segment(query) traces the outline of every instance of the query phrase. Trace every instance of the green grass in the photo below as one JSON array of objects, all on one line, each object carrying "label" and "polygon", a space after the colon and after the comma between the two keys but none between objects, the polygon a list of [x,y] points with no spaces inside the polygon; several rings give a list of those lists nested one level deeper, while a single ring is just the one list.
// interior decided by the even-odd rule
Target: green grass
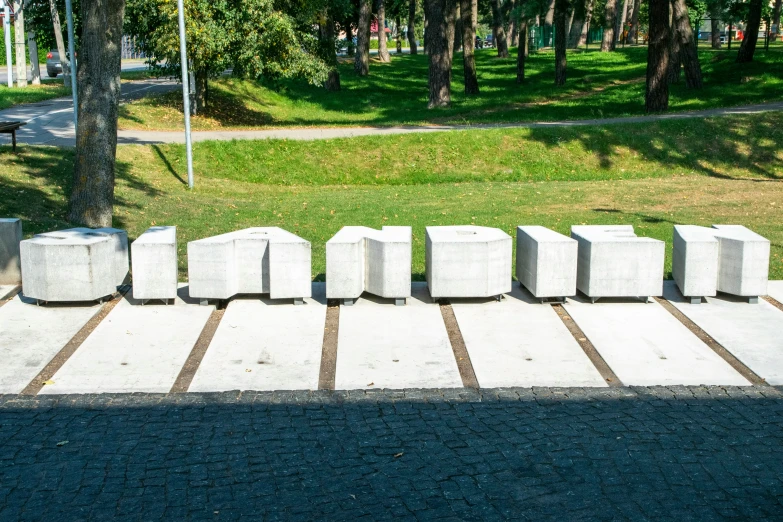
[{"label": "green grass", "polygon": [[30,84],[25,88],[9,88],[5,85],[0,85],[0,110],[2,110],[16,105],[30,103],[35,103],[46,100],[70,95],[70,88],[64,86],[61,79],[57,80],[45,80],[38,86]]},{"label": "green grass", "polygon": [[[127,229],[132,240],[152,225],[178,225],[180,276],[186,278],[186,242],[250,226],[280,226],[313,242],[313,276],[323,281],[325,269],[324,243],[344,225],[409,225],[414,228],[413,273],[421,280],[424,269],[424,226],[474,223],[500,228],[513,235],[517,224],[541,224],[567,234],[571,224],[633,223],[640,233],[668,242],[667,272],[670,268],[672,224],[734,223],[747,226],[772,240],[771,278],[783,279],[783,221],[779,218],[783,203],[783,153],[780,147],[780,113],[760,115],[717,119],[662,122],[653,126],[617,126],[600,128],[524,130],[429,134],[422,143],[401,143],[399,136],[306,143],[280,141],[195,144],[196,190],[187,190],[183,149],[178,146],[119,146],[114,226]],[[26,234],[67,227],[67,204],[73,160],[72,150],[41,147],[21,147],[18,156],[0,146],[0,215],[23,217]],[[405,155],[417,152],[415,169],[404,171]],[[400,178],[387,176],[387,165],[400,165]],[[297,163],[298,155],[311,154],[312,166]],[[317,154],[325,154],[324,168],[318,168]],[[350,176],[342,175],[339,165],[350,168]],[[478,141],[467,153],[459,149]],[[244,170],[254,163],[255,171]]]},{"label": "green grass", "polygon": [[[299,82],[284,82],[275,90],[254,82],[227,77],[210,83],[211,107],[191,121],[195,130],[230,128],[260,128],[278,126],[320,126],[426,124],[534,121],[609,117],[643,114],[647,47],[629,47],[613,53],[601,53],[594,49],[568,52],[568,83],[560,89],[553,86],[554,55],[552,51],[533,52],[528,61],[526,82],[519,86],[515,81],[515,58],[497,59],[492,48],[477,52],[477,63],[481,92],[480,96],[468,97],[463,94],[461,54],[456,54],[453,75],[453,103],[450,109],[427,110],[427,56],[393,56],[391,64],[372,63],[369,77],[359,78],[353,72],[351,63],[341,64],[342,91],[334,93]],[[735,64],[736,49],[715,51],[706,47],[699,49],[706,88],[698,91],[685,89],[684,81],[671,87],[670,111],[681,111],[730,106],[783,99],[783,44],[773,44],[768,51],[758,50],[754,63]],[[121,108],[121,128],[158,130],[182,128],[181,95],[173,92],[143,99]]]}]

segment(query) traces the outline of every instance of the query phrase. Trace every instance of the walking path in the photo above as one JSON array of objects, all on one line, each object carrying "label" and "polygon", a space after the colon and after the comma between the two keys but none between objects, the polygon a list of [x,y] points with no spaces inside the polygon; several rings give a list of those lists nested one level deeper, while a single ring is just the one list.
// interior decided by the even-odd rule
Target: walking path
[{"label": "walking path", "polygon": [[[645,123],[664,120],[698,118],[745,114],[755,114],[772,111],[783,111],[783,101],[760,104],[656,115],[564,121],[491,124],[376,127],[327,127],[305,128],[278,128],[262,130],[238,130],[196,131],[192,133],[193,141],[215,140],[219,141],[273,139],[312,140],[418,133],[493,129],[536,128]],[[0,112],[0,120],[21,120],[29,123],[17,133],[19,143],[35,145],[74,146],[75,140],[72,121],[72,104],[70,99],[59,99],[35,104],[14,107]],[[184,131],[162,131],[122,130],[118,133],[118,144],[130,144],[185,143]],[[168,91],[178,88],[178,83],[166,80],[149,80],[123,84],[123,102],[149,94]]]}]

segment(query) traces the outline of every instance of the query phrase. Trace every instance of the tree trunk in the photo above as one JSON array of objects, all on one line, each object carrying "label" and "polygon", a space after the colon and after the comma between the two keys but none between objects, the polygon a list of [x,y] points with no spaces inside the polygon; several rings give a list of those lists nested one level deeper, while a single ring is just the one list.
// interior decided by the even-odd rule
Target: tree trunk
[{"label": "tree trunk", "polygon": [[584,24],[580,36],[578,44],[579,46],[586,45],[587,41],[589,28],[591,24],[594,5],[595,0],[588,0],[586,7],[585,12]]},{"label": "tree trunk", "polygon": [[775,27],[776,31],[774,34],[774,39],[777,39],[778,34],[780,34],[780,25],[781,9],[783,2],[782,0],[776,0],[773,9],[773,19],[772,23]]},{"label": "tree trunk", "polygon": [[14,21],[14,34],[16,53],[17,87],[27,87],[27,64],[26,47],[26,32],[24,28],[24,16],[23,1],[17,0],[14,3],[15,14]]},{"label": "tree trunk", "polygon": [[409,42],[410,52],[411,55],[417,55],[417,46],[415,34],[416,0],[409,0],[409,10],[407,36]]},{"label": "tree trunk", "polygon": [[680,39],[677,33],[677,27],[674,22],[674,4],[677,0],[670,0],[670,5],[669,18],[670,22],[669,41],[670,46],[669,55],[667,78],[668,83],[678,83],[680,80],[681,65],[682,67],[681,54]]},{"label": "tree trunk", "polygon": [[702,74],[699,61],[697,49],[697,43],[694,37],[685,0],[673,0],[673,26],[672,37],[679,40],[678,44],[680,48],[680,57],[684,67],[686,84],[687,88],[702,89]]},{"label": "tree trunk", "polygon": [[585,20],[586,10],[587,6],[584,0],[575,0],[572,12],[572,17],[567,40],[567,48],[573,49],[578,47]]},{"label": "tree trunk", "polygon": [[567,58],[566,55],[566,42],[567,38],[566,29],[567,19],[569,7],[569,0],[556,0],[554,17],[555,35],[555,85],[560,86],[564,85],[566,81]]},{"label": "tree trunk", "polygon": [[455,0],[456,10],[455,24],[453,37],[452,48],[452,54],[460,51],[462,47],[462,43],[463,33],[461,12],[460,5],[461,0]]},{"label": "tree trunk", "polygon": [[520,41],[520,45],[518,46],[517,63],[516,69],[517,75],[516,81],[518,84],[524,82],[525,78],[525,65],[527,53],[526,51],[527,35],[527,26],[528,24],[527,19],[522,18],[519,25]]},{"label": "tree trunk", "polygon": [[670,47],[669,0],[649,0],[649,38],[646,80],[646,111],[650,113],[667,111],[668,107],[669,90],[667,80],[668,64]]},{"label": "tree trunk", "polygon": [[516,17],[512,14],[516,5],[516,0],[506,0],[504,7],[505,11],[504,18],[509,19],[508,27],[508,31],[506,35],[506,47],[509,48],[518,45],[518,30]]},{"label": "tree trunk", "polygon": [[601,47],[601,52],[607,52],[615,50],[615,29],[617,17],[617,0],[607,0],[605,11],[604,30]]},{"label": "tree trunk", "polygon": [[402,34],[401,29],[402,27],[401,16],[397,15],[395,19],[396,40],[397,52],[398,54],[402,54]]},{"label": "tree trunk", "polygon": [[428,108],[445,107],[450,104],[452,59],[451,48],[453,41],[453,34],[456,11],[456,2],[452,0],[425,0],[425,15],[428,22],[427,39],[429,62],[429,101]]},{"label": "tree trunk", "polygon": [[622,6],[619,13],[618,20],[616,38],[616,42],[622,42],[625,29],[627,13],[628,5],[628,0],[623,0]]},{"label": "tree trunk", "polygon": [[711,22],[711,47],[714,49],[720,49],[722,45],[720,37],[720,20],[719,22],[720,10],[717,6],[710,12]]},{"label": "tree trunk", "polygon": [[357,46],[354,64],[354,70],[360,76],[367,76],[369,73],[369,56],[371,12],[371,0],[360,0],[359,7],[359,20],[357,28]]},{"label": "tree trunk", "polygon": [[476,13],[477,0],[460,0],[460,12],[462,32],[464,82],[465,94],[470,95],[478,94],[479,92],[475,62],[475,35],[477,20]]},{"label": "tree trunk", "polygon": [[346,55],[349,57],[355,57],[355,47],[353,41],[353,30],[350,19],[348,19],[341,24],[341,25],[346,35]]},{"label": "tree trunk", "polygon": [[748,15],[744,39],[742,41],[736,60],[737,63],[745,63],[752,62],[757,42],[761,18],[762,0],[750,0]]},{"label": "tree trunk", "polygon": [[41,85],[40,70],[38,56],[37,44],[35,40],[35,32],[31,31],[27,32],[29,57],[31,62],[32,82],[33,85]]},{"label": "tree trunk", "polygon": [[390,56],[388,49],[385,28],[385,4],[384,0],[377,0],[378,4],[378,40],[379,44],[378,51],[378,58],[380,62],[386,63],[390,62]]},{"label": "tree trunk", "polygon": [[324,85],[325,89],[332,92],[341,90],[340,75],[339,71],[336,51],[335,32],[335,23],[327,7],[322,13],[319,26],[319,33],[321,57],[330,68],[327,79]]},{"label": "tree trunk", "polygon": [[641,4],[641,0],[634,0],[633,7],[633,11],[631,19],[631,26],[628,35],[627,43],[630,44],[634,43],[638,37],[639,15]]},{"label": "tree trunk", "polygon": [[120,97],[121,45],[125,0],[81,0],[81,36],[77,77],[79,93],[78,120],[73,187],[70,199],[69,221],[91,227],[108,227],[112,226],[118,110]]},{"label": "tree trunk", "polygon": [[207,69],[195,67],[194,63],[195,91],[195,106],[191,108],[194,109],[194,114],[198,114],[203,112],[207,108],[209,101],[208,73]]},{"label": "tree trunk", "polygon": [[70,85],[70,63],[67,57],[65,47],[58,11],[54,0],[49,0],[50,10],[52,20],[56,43],[63,71],[63,81],[66,86]]},{"label": "tree trunk", "polygon": [[506,58],[509,56],[504,25],[504,22],[499,0],[491,0],[492,22],[493,39],[497,49],[497,56],[501,58]]}]

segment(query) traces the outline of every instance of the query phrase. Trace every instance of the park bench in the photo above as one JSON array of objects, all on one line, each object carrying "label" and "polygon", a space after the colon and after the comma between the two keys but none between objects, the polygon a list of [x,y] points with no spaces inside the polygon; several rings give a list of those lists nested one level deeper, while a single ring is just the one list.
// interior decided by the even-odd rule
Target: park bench
[{"label": "park bench", "polygon": [[15,121],[13,122],[0,122],[0,133],[11,134],[12,136],[12,149],[15,153],[16,149],[16,131],[22,126],[27,124],[24,122]]}]

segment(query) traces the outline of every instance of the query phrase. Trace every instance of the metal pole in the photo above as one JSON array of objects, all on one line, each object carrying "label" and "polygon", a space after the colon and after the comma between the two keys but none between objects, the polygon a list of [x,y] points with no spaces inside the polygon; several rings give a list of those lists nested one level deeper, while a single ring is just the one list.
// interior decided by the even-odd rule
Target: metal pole
[{"label": "metal pole", "polygon": [[190,119],[190,105],[189,80],[187,64],[186,35],[183,0],[178,0],[178,16],[180,43],[181,67],[181,71],[183,91],[183,101],[185,128],[186,152],[187,159],[188,185],[191,190],[194,186],[194,180],[192,162],[192,149]]},{"label": "metal pole", "polygon": [[74,33],[72,9],[72,5],[71,0],[65,0],[67,23],[68,41],[69,63],[74,111],[73,113],[74,131],[76,132],[78,121],[78,103],[77,82],[76,77],[77,71],[76,66],[77,64],[75,52]]},{"label": "metal pole", "polygon": [[6,58],[8,73],[7,83],[9,88],[13,88],[13,79],[12,56],[11,47],[10,24],[10,9],[8,3],[6,2],[3,7],[3,21],[5,37]]}]

